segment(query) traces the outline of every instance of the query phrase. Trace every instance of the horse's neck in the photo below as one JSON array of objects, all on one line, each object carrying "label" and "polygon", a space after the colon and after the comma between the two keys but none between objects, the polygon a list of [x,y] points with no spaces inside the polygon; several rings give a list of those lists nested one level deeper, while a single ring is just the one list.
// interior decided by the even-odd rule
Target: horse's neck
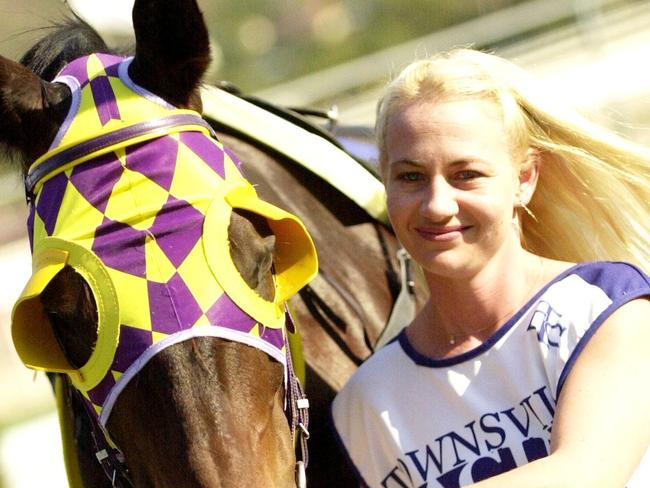
[{"label": "horse's neck", "polygon": [[[318,177],[346,196],[353,204],[378,221],[387,223],[387,218],[383,186],[374,173],[362,165],[336,143],[327,131],[292,112],[258,100],[254,103],[225,91],[214,87],[205,87],[203,91],[205,116],[228,132],[237,134],[271,149],[276,153]],[[339,199],[328,199],[335,202]]]},{"label": "horse's neck", "polygon": [[[319,275],[301,295],[296,312],[301,323],[308,360],[318,358],[314,363],[322,365],[324,378],[345,377],[371,353],[373,345],[387,321],[398,285],[396,253],[399,246],[392,233],[364,210],[319,177],[289,160],[272,157],[256,147],[224,132],[220,136],[225,145],[231,148],[243,162],[245,175],[254,183],[261,197],[298,215],[308,229],[316,245],[319,259]],[[335,366],[345,368],[345,373],[332,375],[325,371],[337,362],[331,359],[340,355],[343,348],[346,359]],[[318,348],[310,349],[314,344],[322,345]]]}]

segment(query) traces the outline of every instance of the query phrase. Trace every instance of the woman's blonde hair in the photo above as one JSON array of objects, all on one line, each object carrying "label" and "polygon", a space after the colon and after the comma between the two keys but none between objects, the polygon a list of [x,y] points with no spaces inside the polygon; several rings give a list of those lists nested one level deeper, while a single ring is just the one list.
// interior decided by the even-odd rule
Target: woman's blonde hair
[{"label": "woman's blonde hair", "polygon": [[388,121],[398,108],[420,99],[484,99],[492,101],[501,111],[506,129],[509,133],[514,157],[522,161],[529,147],[535,151],[541,164],[540,175],[536,192],[528,206],[534,216],[522,211],[519,216],[524,247],[537,254],[556,259],[578,262],[602,259],[630,261],[650,272],[650,151],[590,122],[567,108],[554,105],[550,96],[544,93],[526,73],[511,62],[497,56],[470,49],[456,49],[411,64],[390,84],[378,107],[376,131],[382,169],[386,164],[386,132]]}]

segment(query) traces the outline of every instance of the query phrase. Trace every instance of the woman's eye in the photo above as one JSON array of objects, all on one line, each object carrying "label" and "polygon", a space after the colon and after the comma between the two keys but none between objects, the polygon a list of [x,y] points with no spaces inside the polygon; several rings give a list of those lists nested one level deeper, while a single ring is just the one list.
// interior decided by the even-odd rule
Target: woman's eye
[{"label": "woman's eye", "polygon": [[402,181],[409,182],[415,182],[420,181],[423,179],[423,175],[421,173],[415,172],[403,172],[397,175],[397,179]]},{"label": "woman's eye", "polygon": [[460,171],[455,174],[455,178],[456,180],[465,181],[474,179],[479,177],[482,176],[479,172],[471,170],[462,170],[464,171]]}]

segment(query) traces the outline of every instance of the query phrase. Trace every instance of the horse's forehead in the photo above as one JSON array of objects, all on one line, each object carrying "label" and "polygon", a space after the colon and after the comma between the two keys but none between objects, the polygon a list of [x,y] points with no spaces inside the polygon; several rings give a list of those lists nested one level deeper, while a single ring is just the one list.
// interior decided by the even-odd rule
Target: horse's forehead
[{"label": "horse's forehead", "polygon": [[54,81],[65,84],[71,89],[71,101],[68,113],[52,143],[50,151],[59,147],[72,145],[84,140],[96,139],[122,126],[160,118],[166,116],[168,112],[174,108],[163,99],[139,86],[130,77],[128,71],[132,58],[98,53],[79,58],[64,67]]},{"label": "horse's forehead", "polygon": [[117,70],[126,57],[111,54],[97,53],[89,55],[80,57],[65,65],[58,74],[57,76],[72,76],[78,79],[82,85],[86,83],[92,78],[96,77],[100,71],[110,76],[118,76]]}]

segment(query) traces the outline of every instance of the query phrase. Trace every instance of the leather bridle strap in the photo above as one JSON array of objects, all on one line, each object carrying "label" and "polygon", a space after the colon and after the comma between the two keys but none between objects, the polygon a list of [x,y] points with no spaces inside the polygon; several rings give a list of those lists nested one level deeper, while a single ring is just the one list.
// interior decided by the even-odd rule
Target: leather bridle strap
[{"label": "leather bridle strap", "polygon": [[107,440],[106,433],[100,425],[85,399],[76,388],[72,388],[72,394],[77,396],[77,401],[80,403],[83,410],[87,425],[90,429],[90,434],[95,455],[104,472],[110,481],[113,488],[135,488],[131,480],[129,471],[121,451],[115,447],[111,446]]},{"label": "leather bridle strap", "polygon": [[[301,457],[297,460],[296,467],[296,484],[297,488],[306,488],[306,479],[305,472],[308,465],[308,454],[307,441],[310,435],[308,430],[309,422],[309,402],[295,373],[289,341],[285,336],[285,340],[287,367],[287,381],[285,394],[286,402],[286,415],[289,422],[292,440],[300,444],[300,451]],[[286,328],[288,336],[290,330],[294,330],[294,333],[300,333],[293,325],[293,319],[289,307],[285,308],[287,324]]]}]

